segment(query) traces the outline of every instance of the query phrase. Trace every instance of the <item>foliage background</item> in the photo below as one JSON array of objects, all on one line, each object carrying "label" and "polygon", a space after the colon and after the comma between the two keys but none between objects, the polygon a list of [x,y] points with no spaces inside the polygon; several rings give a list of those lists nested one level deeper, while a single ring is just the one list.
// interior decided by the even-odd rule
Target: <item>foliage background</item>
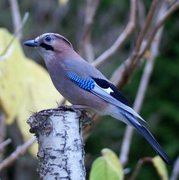
[{"label": "foliage background", "polygon": [[[141,114],[149,124],[152,132],[171,158],[175,159],[179,152],[178,130],[179,124],[179,83],[179,75],[178,71],[179,67],[179,36],[178,32],[179,26],[179,12],[175,12],[167,21],[165,25],[160,48],[160,54],[157,59],[153,73],[150,82],[142,109]],[[50,0],[36,1],[37,0],[25,1],[19,0],[19,5],[22,16],[27,11],[31,14],[23,30],[23,37],[22,41],[33,38],[45,32],[57,32],[67,37],[72,43],[75,49],[79,50],[79,42],[82,36],[85,10],[85,1],[80,0],[76,1],[61,0],[48,1]],[[101,0],[92,29],[92,42],[96,57],[107,48],[110,46],[124,27],[128,20],[129,5],[129,1],[105,0]],[[121,143],[125,129],[125,125],[109,117],[103,117],[99,124],[92,130],[91,134],[86,143],[86,160],[87,170],[89,171],[91,164],[100,154],[101,149],[107,147],[119,154]],[[36,160],[28,153],[27,156],[22,157],[3,173],[4,179],[24,179],[25,176],[28,180],[36,177],[32,173],[36,167]],[[139,159],[146,156],[154,156],[155,154],[149,145],[142,137],[135,133],[132,142],[129,158],[129,162],[128,166],[132,171]],[[121,50],[109,59],[100,69],[108,78],[114,70],[122,61],[126,59],[134,45],[134,40],[137,35],[137,31],[130,37]],[[134,100],[145,62],[138,67],[138,68],[128,83],[122,91],[128,98],[131,104]],[[6,28],[13,33],[12,19],[9,1],[0,0],[0,26]],[[7,127],[6,136],[13,138],[13,143],[7,149],[6,155],[17,145],[23,142],[23,136],[18,129],[16,122]],[[155,171],[151,164],[146,164],[141,171],[138,179],[158,179]],[[24,47],[25,55],[31,58],[38,63],[45,67],[42,58],[33,50]],[[149,2],[144,2],[147,11],[149,6]],[[169,173],[172,167],[168,167]]]}]

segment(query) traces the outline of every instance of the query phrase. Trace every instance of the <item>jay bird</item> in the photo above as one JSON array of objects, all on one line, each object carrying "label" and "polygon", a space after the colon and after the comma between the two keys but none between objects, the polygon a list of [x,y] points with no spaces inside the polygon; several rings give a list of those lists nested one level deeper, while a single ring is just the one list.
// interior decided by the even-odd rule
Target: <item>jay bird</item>
[{"label": "jay bird", "polygon": [[46,33],[39,36],[33,40],[24,41],[24,45],[37,48],[40,54],[43,58],[52,80],[54,85],[59,92],[70,102],[74,105],[78,105],[87,107],[101,115],[109,115],[117,119],[122,121],[127,124],[132,126],[148,141],[153,148],[161,157],[167,164],[172,164],[170,159],[162,148],[148,129],[144,120],[141,116],[130,107],[127,100],[118,90],[101,72],[91,65],[86,61],[73,49],[72,45],[66,38],[61,35],[54,33]]}]

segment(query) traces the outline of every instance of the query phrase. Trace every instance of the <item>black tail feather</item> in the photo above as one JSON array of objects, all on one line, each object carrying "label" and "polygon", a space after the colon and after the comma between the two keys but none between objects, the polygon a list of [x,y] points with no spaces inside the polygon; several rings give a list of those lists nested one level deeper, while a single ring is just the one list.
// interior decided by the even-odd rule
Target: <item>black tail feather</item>
[{"label": "black tail feather", "polygon": [[171,159],[168,156],[163,149],[159,144],[155,138],[147,128],[142,125],[138,122],[137,121],[134,116],[133,116],[130,114],[126,112],[121,112],[121,113],[124,117],[128,119],[129,123],[134,127],[135,127],[138,132],[146,139],[153,148],[167,164],[171,165],[173,163]]}]

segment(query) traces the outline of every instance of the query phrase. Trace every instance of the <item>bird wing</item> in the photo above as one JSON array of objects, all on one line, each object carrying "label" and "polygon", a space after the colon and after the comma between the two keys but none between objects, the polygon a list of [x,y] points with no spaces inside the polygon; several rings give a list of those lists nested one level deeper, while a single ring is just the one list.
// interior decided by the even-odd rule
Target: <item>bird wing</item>
[{"label": "bird wing", "polygon": [[145,125],[146,123],[144,119],[130,107],[128,102],[127,100],[119,91],[113,84],[106,80],[98,78],[91,77],[87,78],[83,78],[74,73],[71,73],[71,72],[67,74],[70,79],[77,85],[81,88],[94,94],[95,95],[121,109],[128,112],[129,113],[133,116],[137,118],[141,123]]}]

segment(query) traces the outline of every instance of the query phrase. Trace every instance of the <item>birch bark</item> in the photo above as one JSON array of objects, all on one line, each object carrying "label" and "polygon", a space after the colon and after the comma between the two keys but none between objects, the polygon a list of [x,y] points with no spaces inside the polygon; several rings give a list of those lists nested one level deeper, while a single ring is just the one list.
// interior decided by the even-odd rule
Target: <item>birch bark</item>
[{"label": "birch bark", "polygon": [[80,180],[84,180],[86,175],[84,163],[84,146],[81,134],[80,122],[80,118],[81,114],[80,111],[75,110],[69,107],[59,107],[61,108],[44,110],[40,112],[34,114],[29,118],[28,123],[31,127],[30,132],[35,134],[37,138],[39,147],[37,156],[39,160],[39,165],[38,172],[41,178],[45,180],[57,179]]}]

